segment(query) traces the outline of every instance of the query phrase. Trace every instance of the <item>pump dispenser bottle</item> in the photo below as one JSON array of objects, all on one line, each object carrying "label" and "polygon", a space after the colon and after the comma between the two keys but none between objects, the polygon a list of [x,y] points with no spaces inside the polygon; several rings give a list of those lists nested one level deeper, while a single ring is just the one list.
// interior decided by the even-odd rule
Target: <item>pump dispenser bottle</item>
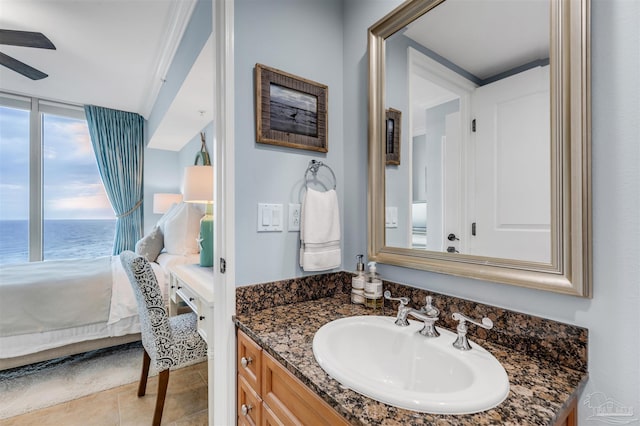
[{"label": "pump dispenser bottle", "polygon": [[383,291],[382,281],[376,270],[376,262],[368,262],[369,270],[365,277],[365,286],[364,291],[365,307],[373,309],[377,309],[382,307],[384,303],[382,289]]},{"label": "pump dispenser bottle", "polygon": [[364,296],[365,276],[364,273],[364,264],[362,261],[364,255],[360,254],[355,257],[358,259],[356,269],[356,275],[352,279],[352,285],[351,302],[355,304],[364,304],[365,301]]}]

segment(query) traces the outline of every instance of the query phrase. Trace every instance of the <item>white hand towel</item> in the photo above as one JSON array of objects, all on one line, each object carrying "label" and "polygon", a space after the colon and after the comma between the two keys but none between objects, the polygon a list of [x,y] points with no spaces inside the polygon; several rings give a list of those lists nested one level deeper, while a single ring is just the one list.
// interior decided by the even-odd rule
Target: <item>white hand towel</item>
[{"label": "white hand towel", "polygon": [[307,189],[302,205],[301,212],[300,235],[301,239],[300,258],[300,265],[306,271],[322,271],[336,268],[341,265],[340,230],[340,224],[338,202],[335,190],[323,192]]}]

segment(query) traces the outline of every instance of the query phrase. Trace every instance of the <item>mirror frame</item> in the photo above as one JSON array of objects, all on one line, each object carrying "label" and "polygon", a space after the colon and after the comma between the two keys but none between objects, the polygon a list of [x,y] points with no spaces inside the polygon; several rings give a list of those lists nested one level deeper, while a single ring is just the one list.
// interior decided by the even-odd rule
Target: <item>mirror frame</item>
[{"label": "mirror frame", "polygon": [[429,251],[385,246],[385,145],[383,141],[385,125],[385,39],[446,0],[407,0],[368,29],[369,77],[369,94],[368,128],[369,142],[368,203],[368,258],[380,263],[543,290],[584,297],[592,297],[592,272],[591,153],[590,56],[590,0],[551,0],[550,60],[551,64],[551,233],[552,237],[551,260],[549,264],[506,259]]}]

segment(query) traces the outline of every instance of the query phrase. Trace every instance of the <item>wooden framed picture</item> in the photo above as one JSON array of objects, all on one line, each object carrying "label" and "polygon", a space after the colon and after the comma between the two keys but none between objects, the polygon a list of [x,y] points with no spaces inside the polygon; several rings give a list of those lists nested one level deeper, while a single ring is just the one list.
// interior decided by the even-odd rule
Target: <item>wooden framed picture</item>
[{"label": "wooden framed picture", "polygon": [[401,111],[389,107],[386,111],[386,137],[385,139],[386,165],[400,165],[400,147],[401,125]]},{"label": "wooden framed picture", "polygon": [[257,63],[255,67],[256,136],[257,142],[294,148],[323,152],[328,152],[327,133],[327,104],[328,86],[315,82]]}]

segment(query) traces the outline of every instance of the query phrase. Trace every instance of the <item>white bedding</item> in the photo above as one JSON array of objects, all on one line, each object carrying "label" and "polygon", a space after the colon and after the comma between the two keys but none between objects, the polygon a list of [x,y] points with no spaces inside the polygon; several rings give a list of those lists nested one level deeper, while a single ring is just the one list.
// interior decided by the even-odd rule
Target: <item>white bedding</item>
[{"label": "white bedding", "polygon": [[[107,323],[98,323],[37,333],[0,337],[0,358],[11,358],[63,346],[81,341],[132,334],[140,332],[140,328],[137,313],[137,307],[133,291],[118,256],[113,256],[111,264],[112,272],[112,290],[109,317]],[[167,273],[159,264],[151,263],[165,298],[167,298]],[[193,258],[189,256],[166,255],[163,261],[169,264],[194,263]]]},{"label": "white bedding", "polygon": [[112,291],[112,256],[104,256],[99,258],[48,261],[5,265],[0,268],[0,337],[51,331],[107,321],[109,314],[109,302]]}]

